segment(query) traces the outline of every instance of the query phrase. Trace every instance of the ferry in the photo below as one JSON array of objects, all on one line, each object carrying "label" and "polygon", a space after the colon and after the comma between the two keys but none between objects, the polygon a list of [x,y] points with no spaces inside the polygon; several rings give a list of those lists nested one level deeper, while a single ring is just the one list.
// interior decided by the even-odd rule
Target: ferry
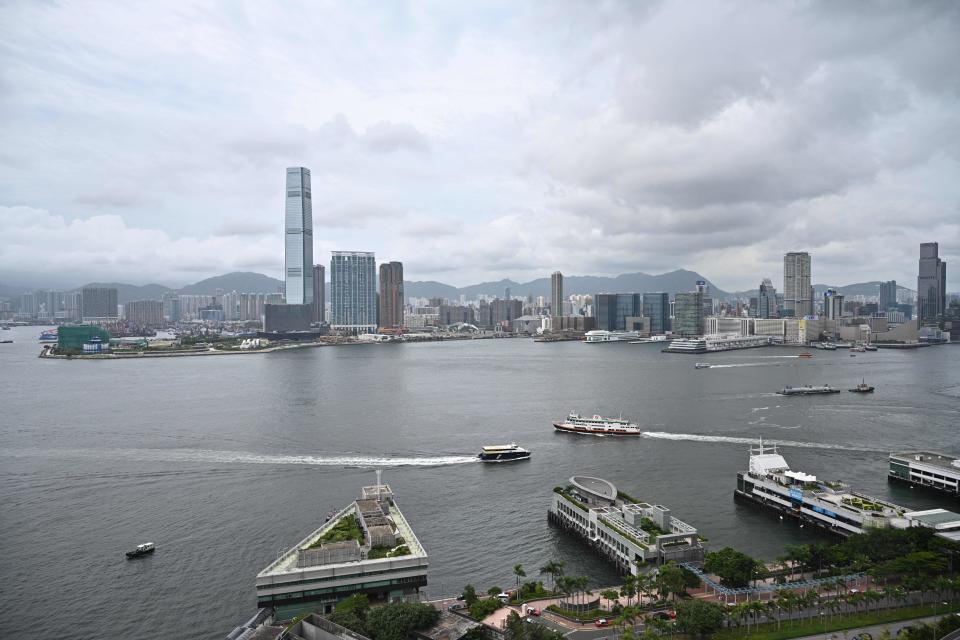
[{"label": "ferry", "polygon": [[630,342],[638,340],[640,337],[639,332],[633,331],[618,331],[592,330],[585,333],[585,342],[590,343],[623,342]]},{"label": "ferry", "polygon": [[799,358],[808,359],[813,357],[813,354],[808,352],[801,352],[798,356]]},{"label": "ferry", "polygon": [[496,463],[513,461],[526,460],[531,457],[531,453],[527,450],[518,446],[515,442],[507,445],[496,445],[484,446],[477,457],[482,462]]},{"label": "ferry", "polygon": [[622,418],[605,418],[596,414],[591,418],[583,417],[576,413],[570,413],[563,422],[554,422],[553,425],[557,431],[595,435],[636,436],[641,435],[640,427]]},{"label": "ferry", "polygon": [[713,366],[709,363],[697,362],[699,363],[695,363],[695,369],[705,369],[710,368]]},{"label": "ferry", "polygon": [[828,385],[814,386],[809,385],[805,385],[798,387],[787,386],[777,393],[785,396],[798,395],[816,395],[840,393],[840,390],[833,388]]},{"label": "ferry", "polygon": [[42,332],[38,338],[39,342],[58,342],[58,333],[57,329],[50,329]]},{"label": "ferry", "polygon": [[133,550],[126,552],[127,558],[134,558],[150,554],[155,551],[155,544],[151,542],[140,544]]},{"label": "ferry", "polygon": [[856,387],[848,389],[849,392],[862,393],[870,393],[874,392],[875,388],[873,386],[865,384],[865,378],[860,384],[856,385]]}]

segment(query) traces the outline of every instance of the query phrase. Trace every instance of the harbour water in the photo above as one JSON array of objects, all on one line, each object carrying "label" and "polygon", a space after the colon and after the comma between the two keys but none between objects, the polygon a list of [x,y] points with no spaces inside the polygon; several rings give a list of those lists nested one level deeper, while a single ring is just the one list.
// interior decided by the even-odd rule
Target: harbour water
[{"label": "harbour water", "polygon": [[[52,637],[68,623],[75,637],[218,638],[255,612],[254,574],[375,479],[371,468],[380,467],[431,558],[430,593],[456,594],[468,579],[481,588],[513,585],[512,565],[522,562],[531,578],[548,559],[565,560],[568,574],[585,574],[601,584],[617,577],[577,542],[548,526],[546,514],[552,488],[576,473],[604,476],[637,497],[664,504],[703,532],[713,550],[728,545],[771,559],[789,542],[818,539],[818,533],[793,527],[733,501],[736,473],[747,464],[747,444],[758,437],[779,441],[791,466],[828,479],[842,478],[858,489],[910,506],[959,508],[944,498],[885,483],[887,452],[921,447],[960,455],[960,346],[850,354],[843,349],[800,360],[795,349],[766,348],[696,357],[715,366],[697,371],[691,356],[664,354],[657,345],[540,343],[520,339],[320,348],[243,357],[81,362],[39,360],[38,327],[19,327],[4,334],[16,343],[0,345],[0,572],[5,606],[0,614],[0,637]],[[641,424],[645,436],[626,440],[555,433],[550,423],[570,412],[620,414]],[[514,441],[534,452],[530,461],[507,465],[479,465],[474,459],[481,446]],[[786,385],[827,384],[846,389],[863,379],[876,387],[876,393],[787,398],[775,394]],[[146,540],[157,544],[155,555],[129,562],[123,552]]]}]

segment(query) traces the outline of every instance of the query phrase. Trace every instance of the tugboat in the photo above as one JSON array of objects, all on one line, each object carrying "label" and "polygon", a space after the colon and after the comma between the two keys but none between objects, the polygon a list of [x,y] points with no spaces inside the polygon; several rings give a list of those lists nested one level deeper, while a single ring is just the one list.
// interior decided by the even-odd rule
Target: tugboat
[{"label": "tugboat", "polygon": [[155,551],[155,544],[151,542],[140,544],[133,550],[126,552],[127,558],[135,558],[150,554]]},{"label": "tugboat", "polygon": [[874,392],[874,387],[866,384],[864,379],[861,384],[856,385],[856,387],[848,389],[849,392],[862,393],[870,393]]},{"label": "tugboat", "polygon": [[711,368],[712,366],[711,364],[707,363],[697,362],[699,363],[695,363],[695,369],[702,369]]},{"label": "tugboat", "polygon": [[641,436],[641,431],[638,425],[622,418],[605,418],[596,414],[591,418],[585,417],[575,413],[570,413],[565,421],[552,423],[557,431],[604,436],[608,435],[621,436]]},{"label": "tugboat", "polygon": [[482,462],[487,462],[494,463],[526,460],[531,457],[531,453],[527,450],[518,446],[515,442],[507,445],[496,445],[484,446],[477,458]]}]

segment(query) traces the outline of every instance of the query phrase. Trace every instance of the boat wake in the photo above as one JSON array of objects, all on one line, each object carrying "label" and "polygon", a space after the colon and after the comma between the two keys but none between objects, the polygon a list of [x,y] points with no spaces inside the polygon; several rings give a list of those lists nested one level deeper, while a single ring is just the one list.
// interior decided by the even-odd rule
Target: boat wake
[{"label": "boat wake", "polygon": [[328,467],[358,467],[362,468],[419,466],[423,467],[444,466],[477,462],[476,456],[453,455],[439,456],[370,456],[347,454],[335,455],[292,455],[264,454],[238,451],[167,449],[80,449],[49,451],[44,453],[55,456],[108,458],[121,460],[231,464],[302,465]]},{"label": "boat wake", "polygon": [[[662,432],[642,432],[643,436],[648,438],[670,440],[721,443],[744,444],[752,445],[759,444],[760,440],[756,438],[705,435]],[[768,441],[781,446],[820,449],[877,452],[887,452],[888,449],[838,444],[791,441],[778,439]]]}]

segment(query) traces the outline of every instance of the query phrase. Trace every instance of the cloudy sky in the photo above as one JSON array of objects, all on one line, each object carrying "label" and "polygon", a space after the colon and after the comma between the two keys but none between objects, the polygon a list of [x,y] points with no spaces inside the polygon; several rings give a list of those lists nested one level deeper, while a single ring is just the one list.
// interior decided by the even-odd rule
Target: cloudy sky
[{"label": "cloudy sky", "polygon": [[525,281],[560,269],[568,274],[658,273],[680,267],[698,270],[726,290],[754,288],[763,276],[782,281],[782,252],[805,249],[813,254],[814,281],[837,284],[893,278],[915,288],[919,242],[937,240],[954,291],[960,256],[960,2],[473,2],[194,2],[156,3],[38,2],[30,0],[0,6],[0,283],[75,285],[91,279],[178,285],[237,269],[281,276],[284,168],[301,164],[312,169],[315,255],[323,262],[334,249],[376,251],[378,259],[404,261],[407,279],[435,279],[457,285],[507,277]]}]

